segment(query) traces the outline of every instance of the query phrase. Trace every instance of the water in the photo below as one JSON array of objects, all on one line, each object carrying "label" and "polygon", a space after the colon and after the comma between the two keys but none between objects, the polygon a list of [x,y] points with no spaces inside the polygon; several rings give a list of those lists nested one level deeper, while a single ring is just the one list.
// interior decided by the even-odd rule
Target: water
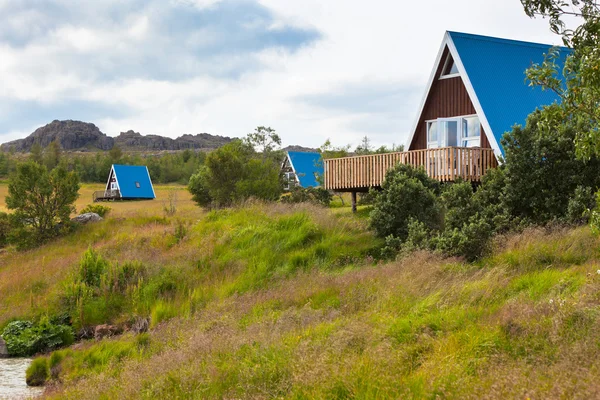
[{"label": "water", "polygon": [[40,396],[44,390],[40,388],[31,388],[26,385],[25,378],[25,374],[26,370],[31,363],[31,359],[0,359],[0,399],[4,400],[7,399],[28,399]]}]

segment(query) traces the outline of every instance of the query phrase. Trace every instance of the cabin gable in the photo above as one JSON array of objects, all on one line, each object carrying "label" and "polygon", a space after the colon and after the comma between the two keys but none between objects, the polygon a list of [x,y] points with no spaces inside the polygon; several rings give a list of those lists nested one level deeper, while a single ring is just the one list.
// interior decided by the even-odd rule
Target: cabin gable
[{"label": "cabin gable", "polygon": [[[471,116],[478,115],[468,93],[462,78],[459,74],[454,74],[443,76],[444,69],[450,70],[449,64],[454,61],[450,56],[450,52],[447,45],[443,51],[434,74],[430,89],[429,89],[410,144],[408,150],[418,150],[427,148],[427,121],[450,117]],[[482,127],[481,130],[481,140],[480,147],[485,148],[491,148],[490,143]]]}]

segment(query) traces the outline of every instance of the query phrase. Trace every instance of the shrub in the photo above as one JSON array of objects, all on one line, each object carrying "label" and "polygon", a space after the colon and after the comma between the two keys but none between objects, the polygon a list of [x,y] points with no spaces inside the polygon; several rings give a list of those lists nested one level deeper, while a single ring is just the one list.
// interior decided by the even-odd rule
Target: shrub
[{"label": "shrub", "polygon": [[101,277],[108,269],[109,263],[91,248],[89,248],[84,254],[79,265],[79,273],[78,277],[79,281],[90,287],[99,287],[101,282]]},{"label": "shrub", "polygon": [[590,214],[595,205],[595,197],[590,187],[578,186],[573,195],[569,200],[566,216],[567,222],[574,224],[586,224],[590,219]]},{"label": "shrub", "polygon": [[95,213],[99,215],[100,217],[104,217],[111,211],[111,207],[105,206],[98,204],[89,204],[79,212],[84,213]]},{"label": "shrub", "polygon": [[239,140],[235,140],[210,153],[207,157],[204,166],[190,178],[188,189],[193,196],[193,200],[203,207],[215,206],[219,207],[232,205],[233,203],[253,197],[266,200],[276,200],[280,195],[282,186],[280,171],[279,159],[272,154],[257,154],[250,144]]},{"label": "shrub", "polygon": [[376,195],[375,202],[371,216],[371,226],[379,237],[385,238],[391,235],[404,241],[408,235],[408,225],[411,219],[422,222],[429,228],[439,227],[441,215],[436,194],[439,192],[439,184],[427,176],[426,172],[421,169],[417,169],[401,164],[386,174],[386,178],[382,186],[383,190]]},{"label": "shrub", "polygon": [[600,167],[600,160],[594,157],[586,161],[576,158],[575,140],[577,128],[564,123],[559,105],[552,105],[536,111],[530,115],[524,128],[517,126],[503,137],[502,142],[506,158],[505,167],[506,183],[503,195],[503,200],[512,217],[521,219],[529,223],[543,224],[566,217],[569,203],[578,186],[589,187],[595,191],[600,183],[600,176],[597,172]]},{"label": "shrub", "polygon": [[11,356],[19,356],[23,357],[30,356],[37,353],[49,351],[64,346],[68,346],[74,342],[74,334],[72,328],[66,325],[54,324],[45,316],[39,322],[35,323],[31,321],[14,321],[8,324],[1,335],[6,342],[8,351]]},{"label": "shrub", "polygon": [[26,371],[26,382],[28,386],[43,386],[46,382],[50,374],[49,372],[48,361],[46,357],[40,357],[33,360],[33,361]]},{"label": "shrub", "polygon": [[490,239],[492,235],[492,229],[488,223],[477,215],[470,219],[459,228],[455,228],[449,227],[432,239],[431,243],[431,247],[442,252],[446,255],[464,257],[469,261],[473,261],[486,254],[489,247]]},{"label": "shrub", "polygon": [[325,206],[329,206],[331,202],[333,196],[330,192],[322,188],[315,188],[311,187],[307,188],[303,188],[298,186],[294,186],[290,191],[290,193],[285,195],[281,197],[281,202],[290,204],[299,203],[311,203]]},{"label": "shrub", "polygon": [[[8,184],[8,194],[6,202],[8,208],[14,210],[13,217],[17,224],[28,229],[21,230],[21,235],[15,236],[29,245],[33,243],[40,243],[58,234],[70,225],[70,215],[74,208],[73,204],[78,197],[79,179],[75,172],[69,172],[62,166],[55,168],[49,173],[46,167],[33,162],[27,162],[18,165],[16,173],[10,177]],[[30,241],[27,236],[33,235],[34,239]]]},{"label": "shrub", "polygon": [[10,222],[8,214],[3,212],[0,212],[0,248],[1,248],[5,247],[8,243],[10,232]]}]

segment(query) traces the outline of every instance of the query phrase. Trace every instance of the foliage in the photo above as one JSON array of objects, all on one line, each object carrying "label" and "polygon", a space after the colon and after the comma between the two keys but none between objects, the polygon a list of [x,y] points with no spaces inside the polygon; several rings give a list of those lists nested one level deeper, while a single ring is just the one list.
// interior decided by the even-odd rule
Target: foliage
[{"label": "foliage", "polygon": [[244,142],[263,155],[263,157],[268,157],[280,147],[282,142],[280,137],[273,128],[270,127],[258,126],[254,132],[248,134],[244,140]]},{"label": "foliage", "polygon": [[332,198],[332,194],[328,191],[322,188],[312,188],[314,187],[303,188],[299,186],[295,186],[291,188],[289,193],[282,196],[280,200],[284,203],[288,203],[292,204],[297,203],[310,203],[317,204],[325,206],[329,206],[331,202]]},{"label": "foliage", "polygon": [[15,174],[9,179],[8,188],[9,193],[5,200],[8,208],[14,210],[14,219],[20,226],[33,228],[36,242],[43,241],[56,235],[61,230],[56,228],[59,223],[64,227],[68,226],[70,215],[74,210],[73,204],[78,197],[79,181],[77,174],[73,172],[68,172],[62,167],[58,167],[49,172],[46,167],[32,162],[28,162],[19,165]]},{"label": "foliage", "polygon": [[111,210],[111,208],[107,206],[104,206],[100,204],[89,204],[80,211],[80,213],[95,213],[99,215],[101,217],[105,217]]},{"label": "foliage", "polygon": [[173,216],[176,214],[177,210],[178,197],[177,192],[176,190],[169,190],[167,197],[167,201],[163,200],[163,212],[165,216]]},{"label": "foliage", "polygon": [[[575,140],[577,155],[584,160],[600,155],[600,136],[597,131],[600,124],[600,112],[597,106],[600,101],[600,8],[595,0],[522,0],[527,15],[531,17],[541,16],[549,19],[551,30],[562,37],[564,44],[572,49],[568,54],[561,54],[557,48],[550,50],[541,64],[534,64],[526,73],[532,85],[540,86],[544,89],[555,91],[560,99],[558,110],[561,114],[559,124],[575,128]],[[567,27],[567,19],[569,24],[580,24],[574,29]],[[557,122],[552,120],[547,123]]]},{"label": "foliage", "polygon": [[7,213],[1,212],[0,213],[0,248],[1,248],[5,247],[8,243],[11,227],[9,216]]},{"label": "foliage", "polygon": [[327,139],[324,144],[320,146],[319,151],[321,154],[323,159],[338,158],[347,157],[350,147],[350,145],[336,147],[332,145],[330,139]]},{"label": "foliage", "polygon": [[32,361],[26,372],[26,382],[28,386],[43,386],[49,378],[50,374],[50,370],[47,357],[38,357]]},{"label": "foliage", "polygon": [[99,287],[101,283],[102,277],[108,269],[109,265],[108,261],[103,258],[91,248],[89,248],[84,254],[79,264],[78,277],[78,281],[83,283],[90,287]]},{"label": "foliage", "polygon": [[268,200],[274,200],[278,198],[282,189],[282,183],[280,177],[279,165],[276,159],[267,154],[268,149],[263,151],[262,156],[257,155],[250,144],[252,141],[244,142],[239,139],[234,141],[214,151],[208,155],[202,168],[190,178],[188,188],[196,202],[203,207],[213,206],[220,207],[229,206],[236,202],[253,197]]},{"label": "foliage", "polygon": [[532,113],[528,118],[525,128],[516,127],[502,139],[506,157],[504,171],[506,180],[502,198],[510,215],[527,223],[542,224],[558,219],[565,219],[569,202],[577,187],[590,187],[595,191],[600,185],[600,176],[597,172],[600,167],[600,162],[595,157],[585,161],[576,158],[575,139],[575,128],[561,123],[561,113],[557,104]]},{"label": "foliage", "polygon": [[590,187],[578,186],[573,195],[569,200],[566,216],[566,219],[569,223],[574,224],[581,225],[589,222],[591,212],[595,206],[595,195]]},{"label": "foliage", "polygon": [[38,322],[18,320],[11,322],[6,326],[1,335],[6,342],[8,351],[11,356],[20,357],[32,356],[37,353],[50,351],[57,348],[70,345],[74,342],[74,336],[72,328],[67,325],[54,323],[45,316]]},{"label": "foliage", "polygon": [[431,229],[438,227],[440,223],[440,210],[437,197],[439,190],[439,183],[431,179],[423,169],[416,169],[408,165],[400,164],[388,172],[382,187],[382,191],[376,194],[373,209],[371,213],[371,226],[379,237],[384,238],[391,235],[402,240],[406,239],[408,235],[408,225],[411,219],[422,222]]}]

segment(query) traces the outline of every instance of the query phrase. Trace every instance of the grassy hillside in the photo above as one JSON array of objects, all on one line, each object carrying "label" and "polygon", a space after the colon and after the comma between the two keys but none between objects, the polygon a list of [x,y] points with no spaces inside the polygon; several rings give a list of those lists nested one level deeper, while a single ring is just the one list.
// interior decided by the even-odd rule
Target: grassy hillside
[{"label": "grassy hillside", "polygon": [[[111,204],[114,209],[107,220],[31,252],[0,255],[0,325],[12,318],[60,311],[60,300],[88,246],[114,265],[137,261],[146,271],[138,292],[130,291],[94,299],[86,317],[118,323],[133,313],[152,317],[150,333],[85,342],[46,358],[57,380],[46,393],[49,398],[297,398],[595,398],[600,396],[600,242],[587,228],[549,231],[533,230],[499,241],[495,254],[475,265],[420,252],[398,262],[377,262],[372,256],[381,243],[374,239],[364,223],[342,209],[335,212],[310,206],[248,204],[237,209],[205,213],[190,203],[188,195],[179,188],[179,212],[173,217],[163,217],[161,201]],[[171,189],[160,187],[157,194],[163,199]],[[120,304],[110,304],[110,299],[119,297]]]}]

